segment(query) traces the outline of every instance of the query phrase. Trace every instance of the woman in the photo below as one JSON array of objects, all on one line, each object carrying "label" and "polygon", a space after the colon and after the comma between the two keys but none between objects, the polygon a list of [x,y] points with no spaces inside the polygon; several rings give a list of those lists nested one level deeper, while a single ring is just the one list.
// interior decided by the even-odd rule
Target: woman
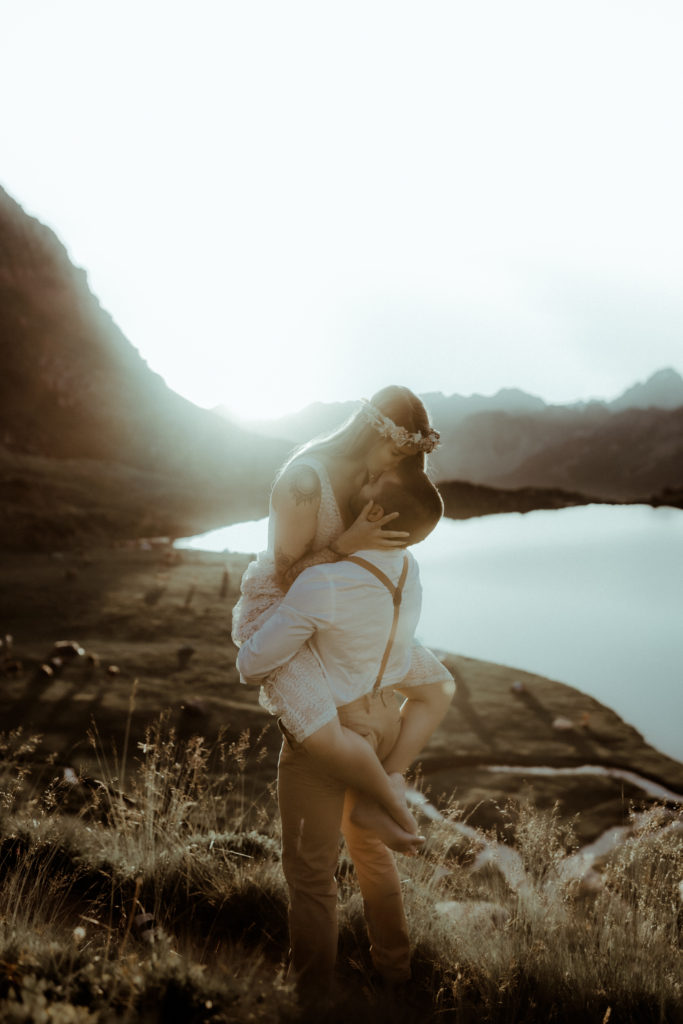
[{"label": "woman", "polygon": [[[233,639],[238,646],[250,637],[274,610],[297,575],[311,565],[336,561],[358,550],[400,547],[408,534],[383,528],[396,517],[393,513],[375,519],[370,501],[355,519],[351,509],[352,501],[365,483],[398,466],[404,479],[424,468],[426,455],[436,447],[440,435],[431,427],[423,403],[406,387],[390,386],[373,395],[346,424],[327,438],[307,443],[288,461],[278,475],[271,496],[268,547],[246,570],[242,583],[242,595],[233,613]],[[358,736],[342,729],[344,744],[325,727],[336,721],[337,713],[319,664],[307,646],[289,662],[270,676],[261,691],[260,703],[280,720],[284,732],[316,755],[330,758],[330,766],[349,786],[370,792],[414,842],[416,826],[397,790]],[[406,688],[453,680],[445,668],[431,653],[417,643],[413,647],[410,672],[403,682]],[[387,833],[388,843],[402,849],[400,838]]]}]

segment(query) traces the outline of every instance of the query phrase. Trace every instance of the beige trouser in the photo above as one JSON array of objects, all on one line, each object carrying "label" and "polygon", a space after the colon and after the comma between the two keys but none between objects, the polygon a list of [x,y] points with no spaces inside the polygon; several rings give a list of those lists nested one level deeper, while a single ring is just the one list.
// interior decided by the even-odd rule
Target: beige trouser
[{"label": "beige trouser", "polygon": [[[337,951],[337,891],[335,875],[338,860],[340,827],[354,864],[363,898],[373,962],[379,973],[389,980],[400,981],[410,977],[409,941],[399,878],[392,853],[381,841],[366,830],[355,827],[349,819],[350,801],[343,784],[313,767],[307,754],[299,745],[286,739],[281,750],[278,775],[278,795],[282,824],[282,861],[290,897],[289,919],[291,968],[301,988],[325,989],[331,982]],[[399,707],[394,692],[387,690],[374,696],[368,695],[338,709],[341,724],[360,734],[372,745],[380,760],[385,759],[397,740],[400,729]]]}]

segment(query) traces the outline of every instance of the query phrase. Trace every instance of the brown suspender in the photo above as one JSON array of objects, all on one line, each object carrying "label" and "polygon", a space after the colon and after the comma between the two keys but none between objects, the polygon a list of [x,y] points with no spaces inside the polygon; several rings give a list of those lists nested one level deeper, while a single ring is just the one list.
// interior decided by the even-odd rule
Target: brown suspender
[{"label": "brown suspender", "polygon": [[373,574],[389,591],[392,596],[394,609],[393,618],[390,634],[382,659],[378,675],[373,687],[372,694],[376,693],[380,686],[395,637],[400,611],[403,589],[408,569],[408,556],[404,555],[402,571],[398,584],[394,585],[384,572],[370,562],[360,557],[349,555],[347,560],[355,563]]}]

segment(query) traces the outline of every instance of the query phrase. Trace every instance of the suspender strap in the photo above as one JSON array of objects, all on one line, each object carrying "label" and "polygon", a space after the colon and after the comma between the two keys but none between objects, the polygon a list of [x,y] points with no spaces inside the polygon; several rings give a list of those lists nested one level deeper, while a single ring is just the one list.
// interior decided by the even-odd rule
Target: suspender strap
[{"label": "suspender strap", "polygon": [[374,684],[372,692],[376,693],[380,686],[394,641],[397,628],[403,591],[408,569],[408,557],[404,555],[402,570],[398,584],[395,586],[382,570],[360,556],[348,555],[347,560],[355,563],[373,574],[387,589],[392,596],[394,609],[391,629],[388,641],[381,662],[377,678]]}]

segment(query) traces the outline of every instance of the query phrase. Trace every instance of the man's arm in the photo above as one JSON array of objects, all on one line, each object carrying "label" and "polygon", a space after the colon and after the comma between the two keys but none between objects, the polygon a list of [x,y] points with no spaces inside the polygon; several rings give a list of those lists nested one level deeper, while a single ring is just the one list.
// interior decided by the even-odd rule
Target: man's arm
[{"label": "man's arm", "polygon": [[237,667],[245,684],[258,683],[273,670],[288,662],[317,630],[328,626],[331,620],[332,602],[331,584],[323,571],[311,569],[303,573],[294,583],[276,611],[252,637],[241,646],[237,660]]}]

